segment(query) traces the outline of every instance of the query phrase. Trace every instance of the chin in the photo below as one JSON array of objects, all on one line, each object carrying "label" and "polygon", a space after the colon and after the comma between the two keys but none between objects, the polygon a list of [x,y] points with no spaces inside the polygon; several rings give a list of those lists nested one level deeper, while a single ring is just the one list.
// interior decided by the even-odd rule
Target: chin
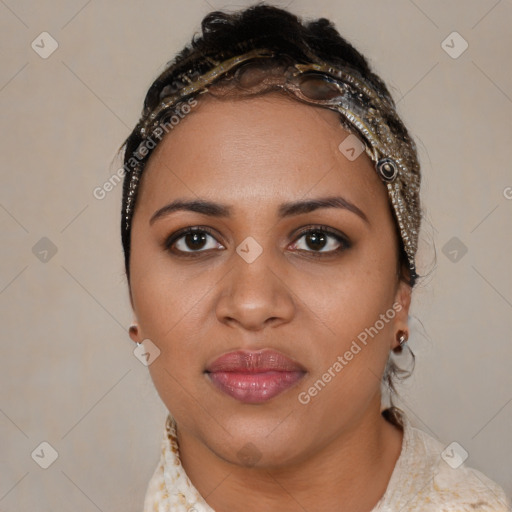
[{"label": "chin", "polygon": [[[211,425],[207,425],[203,436],[203,442],[220,458],[232,464],[249,468],[269,469],[294,463],[303,457],[304,435],[305,425],[292,415],[288,416],[282,412],[277,416],[273,414],[266,415],[260,412],[250,415],[229,416],[221,423],[225,429],[221,428],[212,430]],[[222,437],[216,437],[220,429]]]},{"label": "chin", "polygon": [[249,469],[254,469],[269,470],[281,468],[295,463],[302,458],[299,451],[301,447],[300,443],[288,437],[286,444],[282,442],[270,442],[264,438],[249,440],[247,438],[233,439],[230,445],[222,445],[210,447],[218,457],[232,464]]}]

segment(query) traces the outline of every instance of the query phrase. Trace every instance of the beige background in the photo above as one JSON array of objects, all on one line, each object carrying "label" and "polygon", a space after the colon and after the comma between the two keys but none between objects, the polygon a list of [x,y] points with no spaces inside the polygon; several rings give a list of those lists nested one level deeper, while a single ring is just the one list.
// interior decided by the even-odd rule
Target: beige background
[{"label": "beige background", "polygon": [[[221,0],[85,1],[1,0],[0,5],[0,107],[2,114],[2,178],[0,220],[3,242],[0,281],[2,320],[0,427],[0,511],[9,512],[24,510],[140,511],[146,485],[156,465],[166,411],[154,389],[147,370],[132,354],[134,346],[125,331],[132,320],[124,277],[119,228],[121,185],[99,201],[92,194],[118,167],[111,163],[116,150],[137,120],[146,88],[168,60],[188,41],[205,14],[213,8],[248,4]],[[414,423],[447,444],[456,440],[469,452],[468,465],[474,466],[512,492],[512,275],[511,271],[512,179],[510,156],[512,106],[511,37],[512,7],[511,0],[416,0],[360,1],[350,0],[286,1],[276,3],[308,17],[331,17],[342,34],[364,52],[392,88],[400,111],[419,144],[424,176],[423,200],[427,208],[420,269],[435,269],[416,292],[413,309],[411,345],[418,358],[414,376],[402,388],[398,404],[408,412]],[[45,440],[59,453],[56,462],[45,470],[35,463],[30,454]],[[43,60],[30,45],[45,30],[58,42],[58,50]],[[470,44],[467,50],[455,60],[440,45],[455,30]],[[467,253],[455,263],[448,258],[452,236],[467,247]],[[49,239],[58,252],[40,253],[50,248]],[[462,47],[455,39],[453,52]]]}]

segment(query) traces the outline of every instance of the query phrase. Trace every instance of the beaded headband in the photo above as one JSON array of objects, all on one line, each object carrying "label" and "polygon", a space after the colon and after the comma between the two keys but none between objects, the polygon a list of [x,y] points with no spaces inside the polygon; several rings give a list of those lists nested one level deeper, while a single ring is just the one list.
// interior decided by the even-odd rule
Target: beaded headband
[{"label": "beaded headband", "polygon": [[[285,82],[281,81],[276,85],[302,102],[330,109],[339,113],[342,126],[363,141],[364,151],[374,163],[377,174],[386,187],[410,269],[412,286],[417,278],[415,262],[421,218],[419,192],[421,176],[414,142],[409,138],[397,113],[392,98],[379,92],[355,70],[344,67],[343,70],[319,61],[315,63],[302,64],[296,63],[288,68]],[[173,87],[164,87],[160,93],[160,102],[155,109],[143,118],[134,131],[138,144],[131,156],[127,151],[124,157],[129,183],[123,194],[123,235],[128,239],[141,174],[153,148],[157,145],[153,137],[160,139],[163,133],[161,124],[176,112],[185,111],[186,104],[183,100],[208,92],[208,87],[244,67],[248,67],[248,63],[276,56],[272,50],[257,49],[223,61],[212,61],[213,68],[201,75],[180,75],[180,79],[186,83],[173,94],[165,95]],[[315,80],[317,88],[310,89]]]}]

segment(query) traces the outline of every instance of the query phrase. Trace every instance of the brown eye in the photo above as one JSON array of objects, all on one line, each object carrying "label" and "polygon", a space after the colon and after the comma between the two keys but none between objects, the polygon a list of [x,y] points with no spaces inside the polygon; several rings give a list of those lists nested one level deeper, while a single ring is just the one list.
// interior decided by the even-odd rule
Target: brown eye
[{"label": "brown eye", "polygon": [[182,241],[184,246],[193,250],[197,250],[201,249],[206,245],[207,239],[209,235],[203,232],[196,232],[194,233],[189,233],[183,236],[178,242]]},{"label": "brown eye", "polygon": [[306,244],[311,248],[315,250],[321,250],[328,245],[329,241],[329,236],[322,232],[316,231],[305,234],[305,238]]},{"label": "brown eye", "polygon": [[223,247],[209,230],[205,228],[193,227],[195,228],[187,228],[171,235],[165,242],[165,249],[174,253],[188,253],[188,254],[205,252],[209,250]]},{"label": "brown eye", "polygon": [[331,254],[337,253],[349,248],[350,244],[346,237],[327,228],[327,227],[311,228],[301,233],[297,239],[293,244],[293,248],[303,251],[322,254],[326,253]]}]

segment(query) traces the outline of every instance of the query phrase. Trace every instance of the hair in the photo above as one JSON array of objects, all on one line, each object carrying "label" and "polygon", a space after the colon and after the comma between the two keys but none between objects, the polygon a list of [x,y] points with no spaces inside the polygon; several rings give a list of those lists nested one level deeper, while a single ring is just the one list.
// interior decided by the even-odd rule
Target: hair
[{"label": "hair", "polygon": [[[165,96],[174,94],[189,83],[192,77],[196,77],[210,70],[213,62],[228,59],[257,48],[265,48],[276,51],[276,68],[280,61],[279,56],[286,56],[295,62],[304,63],[320,60],[340,68],[348,67],[355,70],[381,95],[395,105],[384,81],[371,70],[366,58],[338,33],[332,22],[324,18],[308,21],[304,21],[286,10],[261,2],[246,9],[230,13],[215,11],[206,15],[201,24],[201,34],[194,36],[190,44],[185,46],[165,68],[148,89],[139,122],[123,144],[125,169],[130,167],[129,163],[142,141],[140,129]],[[401,423],[398,410],[392,403],[392,396],[396,391],[393,382],[395,378],[403,379],[410,375],[412,371],[402,370],[390,357],[382,382],[388,386],[391,393],[391,406],[384,415],[396,423]],[[122,240],[126,275],[130,286],[129,262],[130,258],[130,231],[123,228],[126,200],[129,192],[130,174],[126,173],[123,188]],[[397,265],[399,277],[414,286],[403,272],[407,272],[407,256],[395,221],[400,248]],[[411,140],[406,128],[397,116],[392,128],[396,135],[404,140]],[[155,144],[147,153],[144,163],[146,165]],[[258,93],[265,94],[273,90],[269,89]]]}]

